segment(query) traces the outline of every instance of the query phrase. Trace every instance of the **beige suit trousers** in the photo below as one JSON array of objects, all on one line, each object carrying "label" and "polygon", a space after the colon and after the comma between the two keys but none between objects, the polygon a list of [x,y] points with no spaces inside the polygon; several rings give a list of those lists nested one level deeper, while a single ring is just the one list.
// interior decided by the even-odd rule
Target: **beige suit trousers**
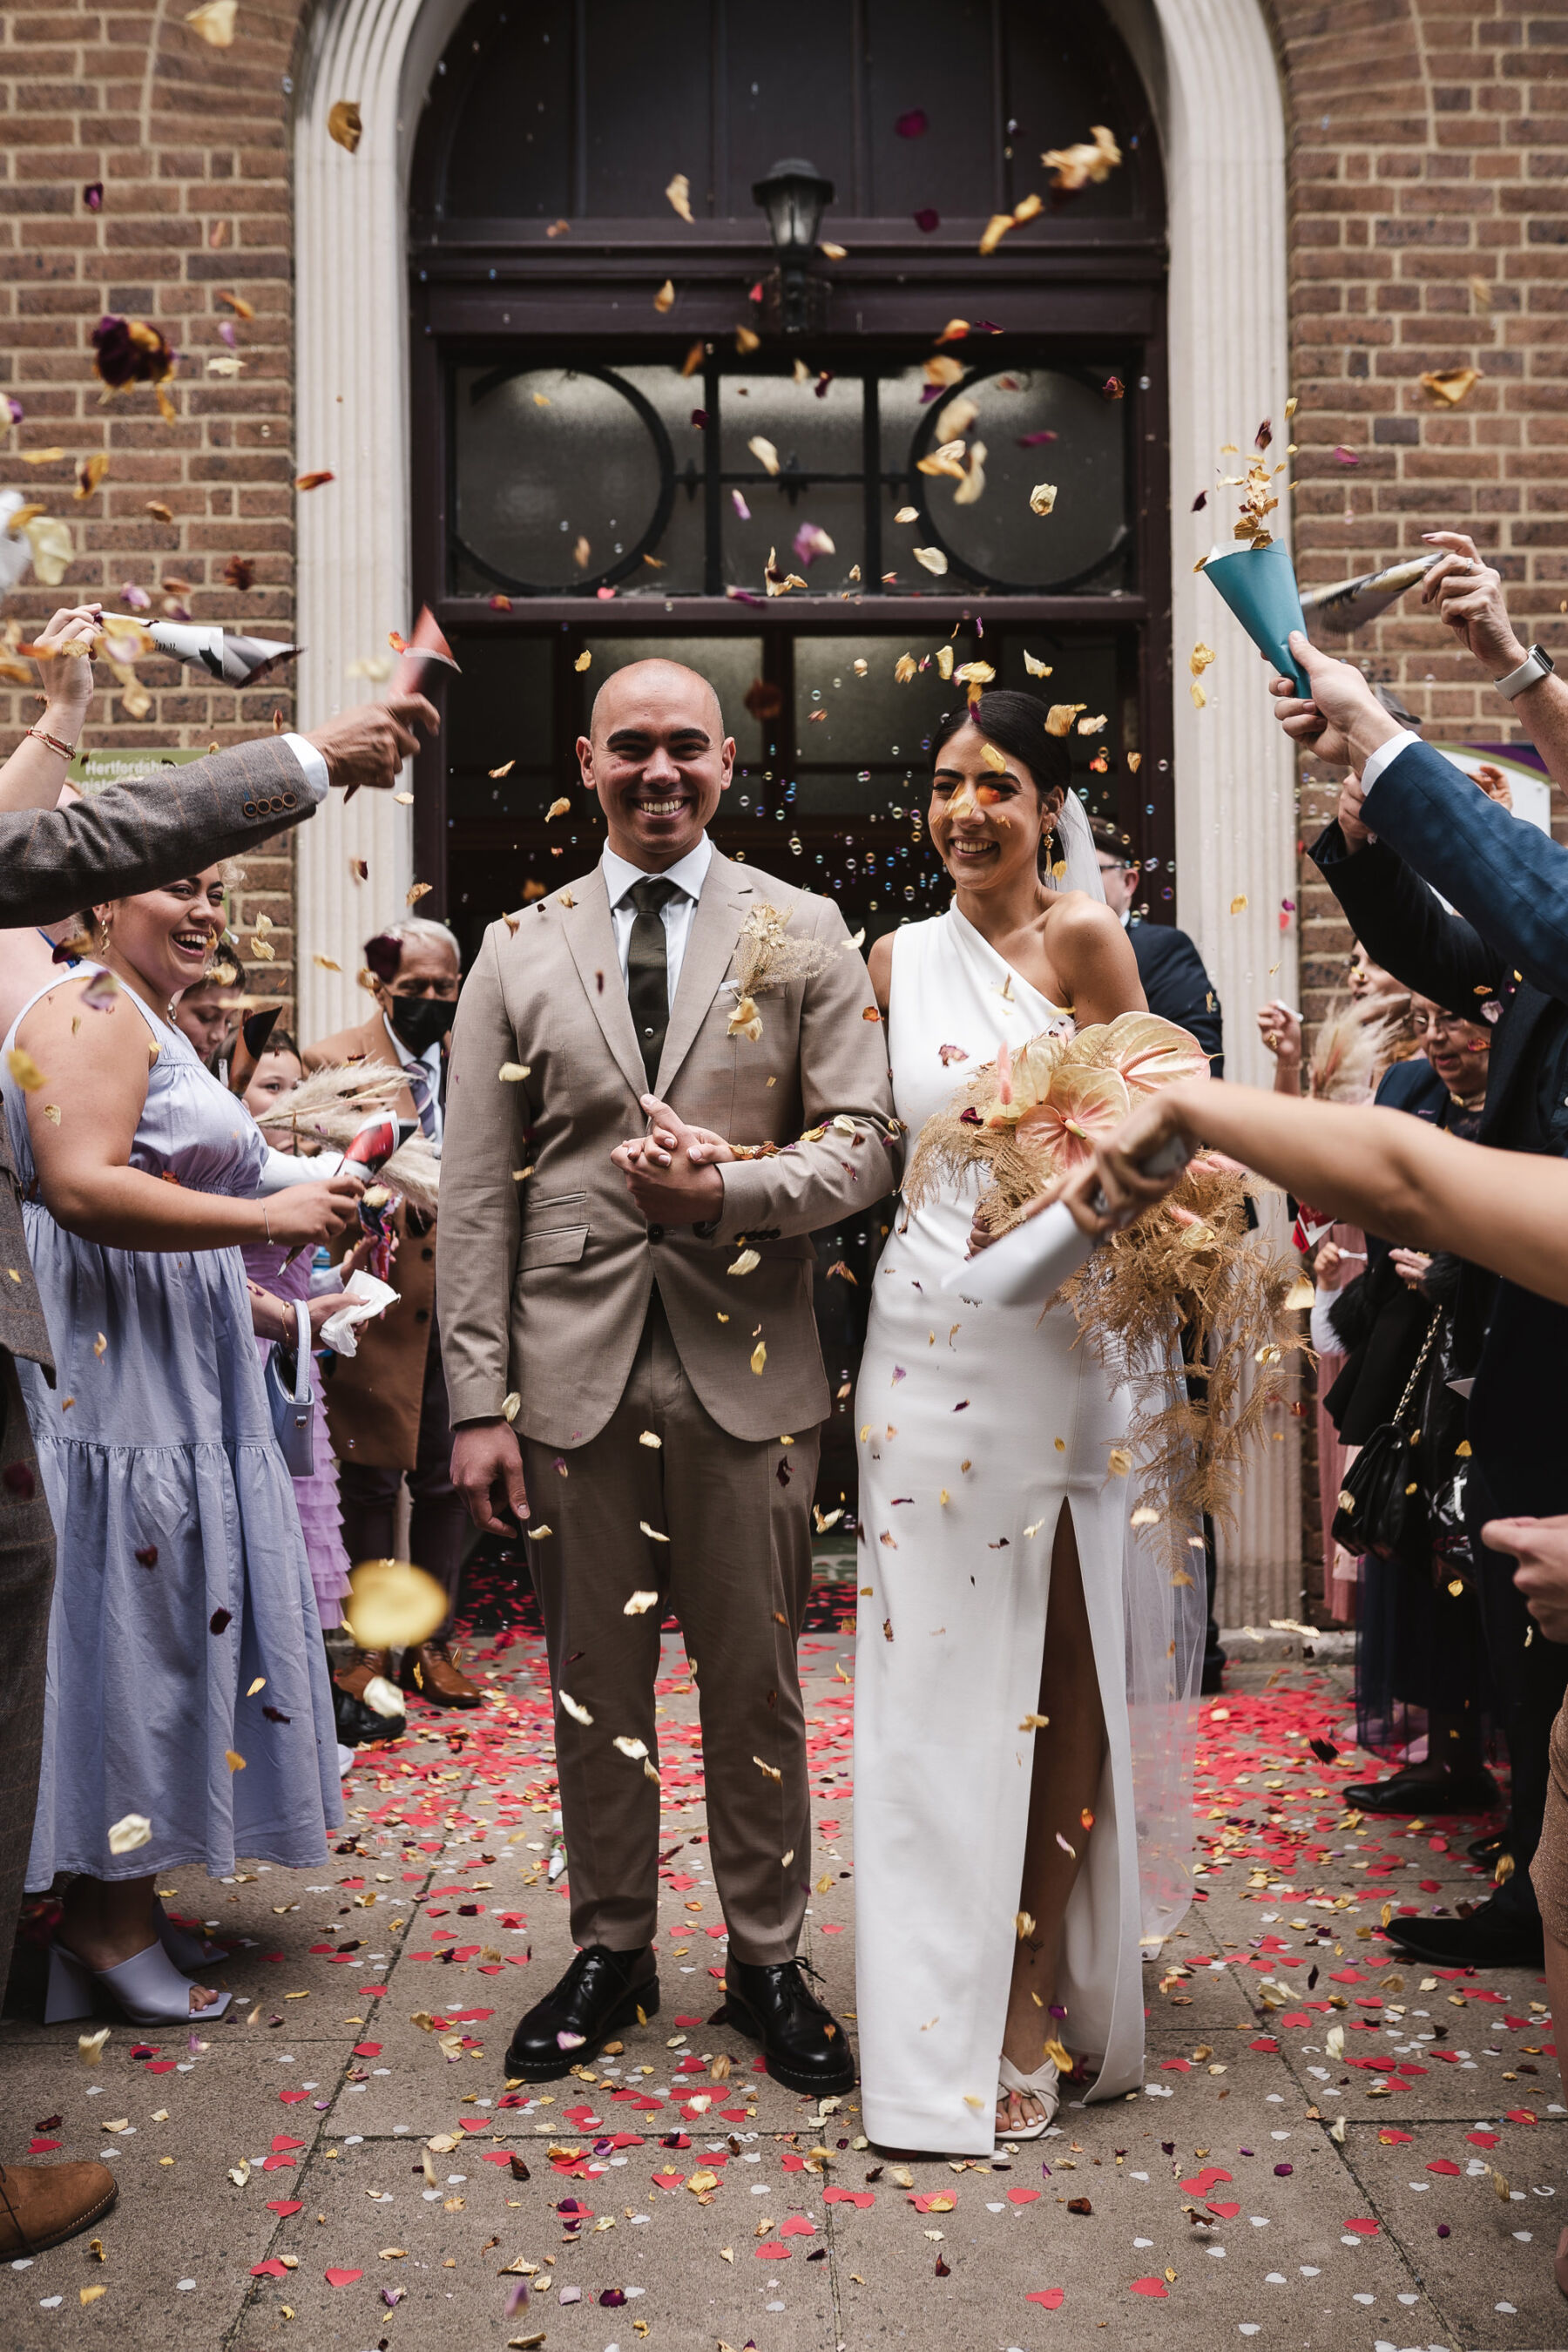
[{"label": "beige suit trousers", "polygon": [[[742,1441],[724,1432],[700,1403],[678,1355],[656,1288],[626,1387],[607,1424],[589,1442],[569,1450],[522,1438],[532,1526],[552,1531],[527,1548],[547,1632],[574,1943],[633,1951],[653,1940],[657,1926],[659,1793],[642,1765],[612,1745],[616,1737],[642,1740],[657,1766],[656,1684],[662,1615],[674,1607],[698,1680],[710,1857],[733,1956],[751,1964],[775,1964],[794,1958],[805,1907],[809,1854],[809,1811],[804,1715],[795,1658],[811,1580],[809,1515],[820,1444],[816,1427],[797,1433],[795,1443]],[[637,1591],[658,1593],[655,1606],[628,1616],[626,1603]],[[585,1727],[563,1705],[563,1691],[594,1718]],[[668,1542],[641,1533],[644,1520]]]}]

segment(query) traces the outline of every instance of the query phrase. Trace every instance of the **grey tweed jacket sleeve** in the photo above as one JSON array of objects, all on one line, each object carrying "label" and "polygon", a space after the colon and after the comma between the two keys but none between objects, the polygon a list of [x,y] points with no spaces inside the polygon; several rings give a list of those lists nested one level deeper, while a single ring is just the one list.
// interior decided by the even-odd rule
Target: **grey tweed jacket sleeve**
[{"label": "grey tweed jacket sleeve", "polygon": [[227,856],[303,820],[317,805],[321,794],[282,738],[268,738],[110,787],[69,807],[47,811],[0,812],[0,926],[52,923],[107,896],[135,895]]},{"label": "grey tweed jacket sleeve", "polygon": [[[283,740],[272,737],[151,773],[132,783],[116,785],[68,808],[43,812],[0,812],[0,928],[56,922],[109,897],[134,895],[204,867],[292,826],[312,813],[323,794]],[[54,1370],[48,1330],[29,1265],[15,1163],[0,1110],[0,1348]]]}]

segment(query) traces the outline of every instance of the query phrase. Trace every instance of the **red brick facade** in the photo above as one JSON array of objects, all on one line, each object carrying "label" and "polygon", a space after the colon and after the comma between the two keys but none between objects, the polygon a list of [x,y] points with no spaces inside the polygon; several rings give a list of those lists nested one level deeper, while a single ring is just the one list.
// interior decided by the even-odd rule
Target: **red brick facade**
[{"label": "red brick facade", "polygon": [[[282,635],[293,614],[292,524],[289,67],[299,10],[240,0],[237,38],[229,49],[210,47],[185,24],[182,8],[134,5],[0,10],[0,394],[21,401],[26,421],[0,439],[0,488],[18,487],[68,521],[77,555],[58,593],[28,581],[0,609],[29,629],[72,595],[98,596],[116,609],[124,583],[140,584],[161,610],[166,583],[194,618]],[[138,671],[153,704],[139,723],[127,718],[119,692],[98,695],[88,736],[96,748],[192,745],[238,740],[292,713],[288,684],[235,695],[170,662],[144,661]],[[148,318],[182,352],[171,425],[145,386],[104,402],[91,366],[91,331],[105,311]],[[259,993],[290,986],[290,856],[251,857],[240,910],[247,923],[263,908],[276,924],[277,960],[253,975]],[[0,687],[0,749],[37,713],[28,691]],[[96,451],[110,457],[110,471],[89,499],[76,499],[77,463]],[[209,373],[205,362],[231,355],[218,330],[230,320],[243,373]],[[249,564],[256,584],[240,593],[224,579],[231,557]],[[256,314],[242,320],[220,297],[236,293]],[[23,454],[58,447],[61,459],[29,466]],[[83,192],[101,181],[102,207],[95,214]]]}]

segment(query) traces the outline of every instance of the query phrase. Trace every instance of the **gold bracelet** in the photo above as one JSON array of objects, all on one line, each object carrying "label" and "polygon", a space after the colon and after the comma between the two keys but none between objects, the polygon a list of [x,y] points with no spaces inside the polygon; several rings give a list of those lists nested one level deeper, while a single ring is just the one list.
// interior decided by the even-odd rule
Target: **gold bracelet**
[{"label": "gold bracelet", "polygon": [[47,732],[41,725],[36,725],[26,730],[28,735],[43,742],[58,755],[71,761],[76,756],[76,745],[65,743]]},{"label": "gold bracelet", "polygon": [[260,1200],[258,1203],[262,1209],[266,1236],[268,1245],[272,1244],[273,1238],[270,1232],[269,1216],[265,1200]]}]

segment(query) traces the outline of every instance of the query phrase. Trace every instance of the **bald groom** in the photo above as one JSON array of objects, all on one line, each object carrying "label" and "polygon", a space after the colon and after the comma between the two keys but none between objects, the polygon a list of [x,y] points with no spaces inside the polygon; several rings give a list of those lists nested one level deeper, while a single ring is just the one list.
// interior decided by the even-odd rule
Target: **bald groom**
[{"label": "bald groom", "polygon": [[[727,2015],[761,2044],[769,2073],[798,2092],[840,2092],[855,2081],[847,2035],[805,1988],[795,1956],[805,1898],[809,1825],[805,1728],[795,1654],[810,1584],[809,1511],[828,1395],[813,1316],[814,1232],[890,1192],[897,1177],[886,1048],[866,970],[835,905],[717,853],[706,835],[736,756],[711,686],[689,668],[658,659],[623,668],[602,687],[577,757],[606,817],[607,843],[595,870],[490,929],[463,991],[455,1027],[445,1132],[437,1270],[457,1484],[483,1528],[521,1522],[546,1626],[576,1956],[563,1978],[518,2024],[506,2072],[534,2083],[563,2077],[624,2026],[657,2010],[658,1738],[654,1694],[663,1613],[674,1607],[699,1680],[710,1852],[728,1933]],[[731,1033],[737,942],[759,906],[784,911],[790,940],[822,943],[817,974],[754,989],[762,1038]],[[698,1129],[770,1151],[715,1165]]]}]

